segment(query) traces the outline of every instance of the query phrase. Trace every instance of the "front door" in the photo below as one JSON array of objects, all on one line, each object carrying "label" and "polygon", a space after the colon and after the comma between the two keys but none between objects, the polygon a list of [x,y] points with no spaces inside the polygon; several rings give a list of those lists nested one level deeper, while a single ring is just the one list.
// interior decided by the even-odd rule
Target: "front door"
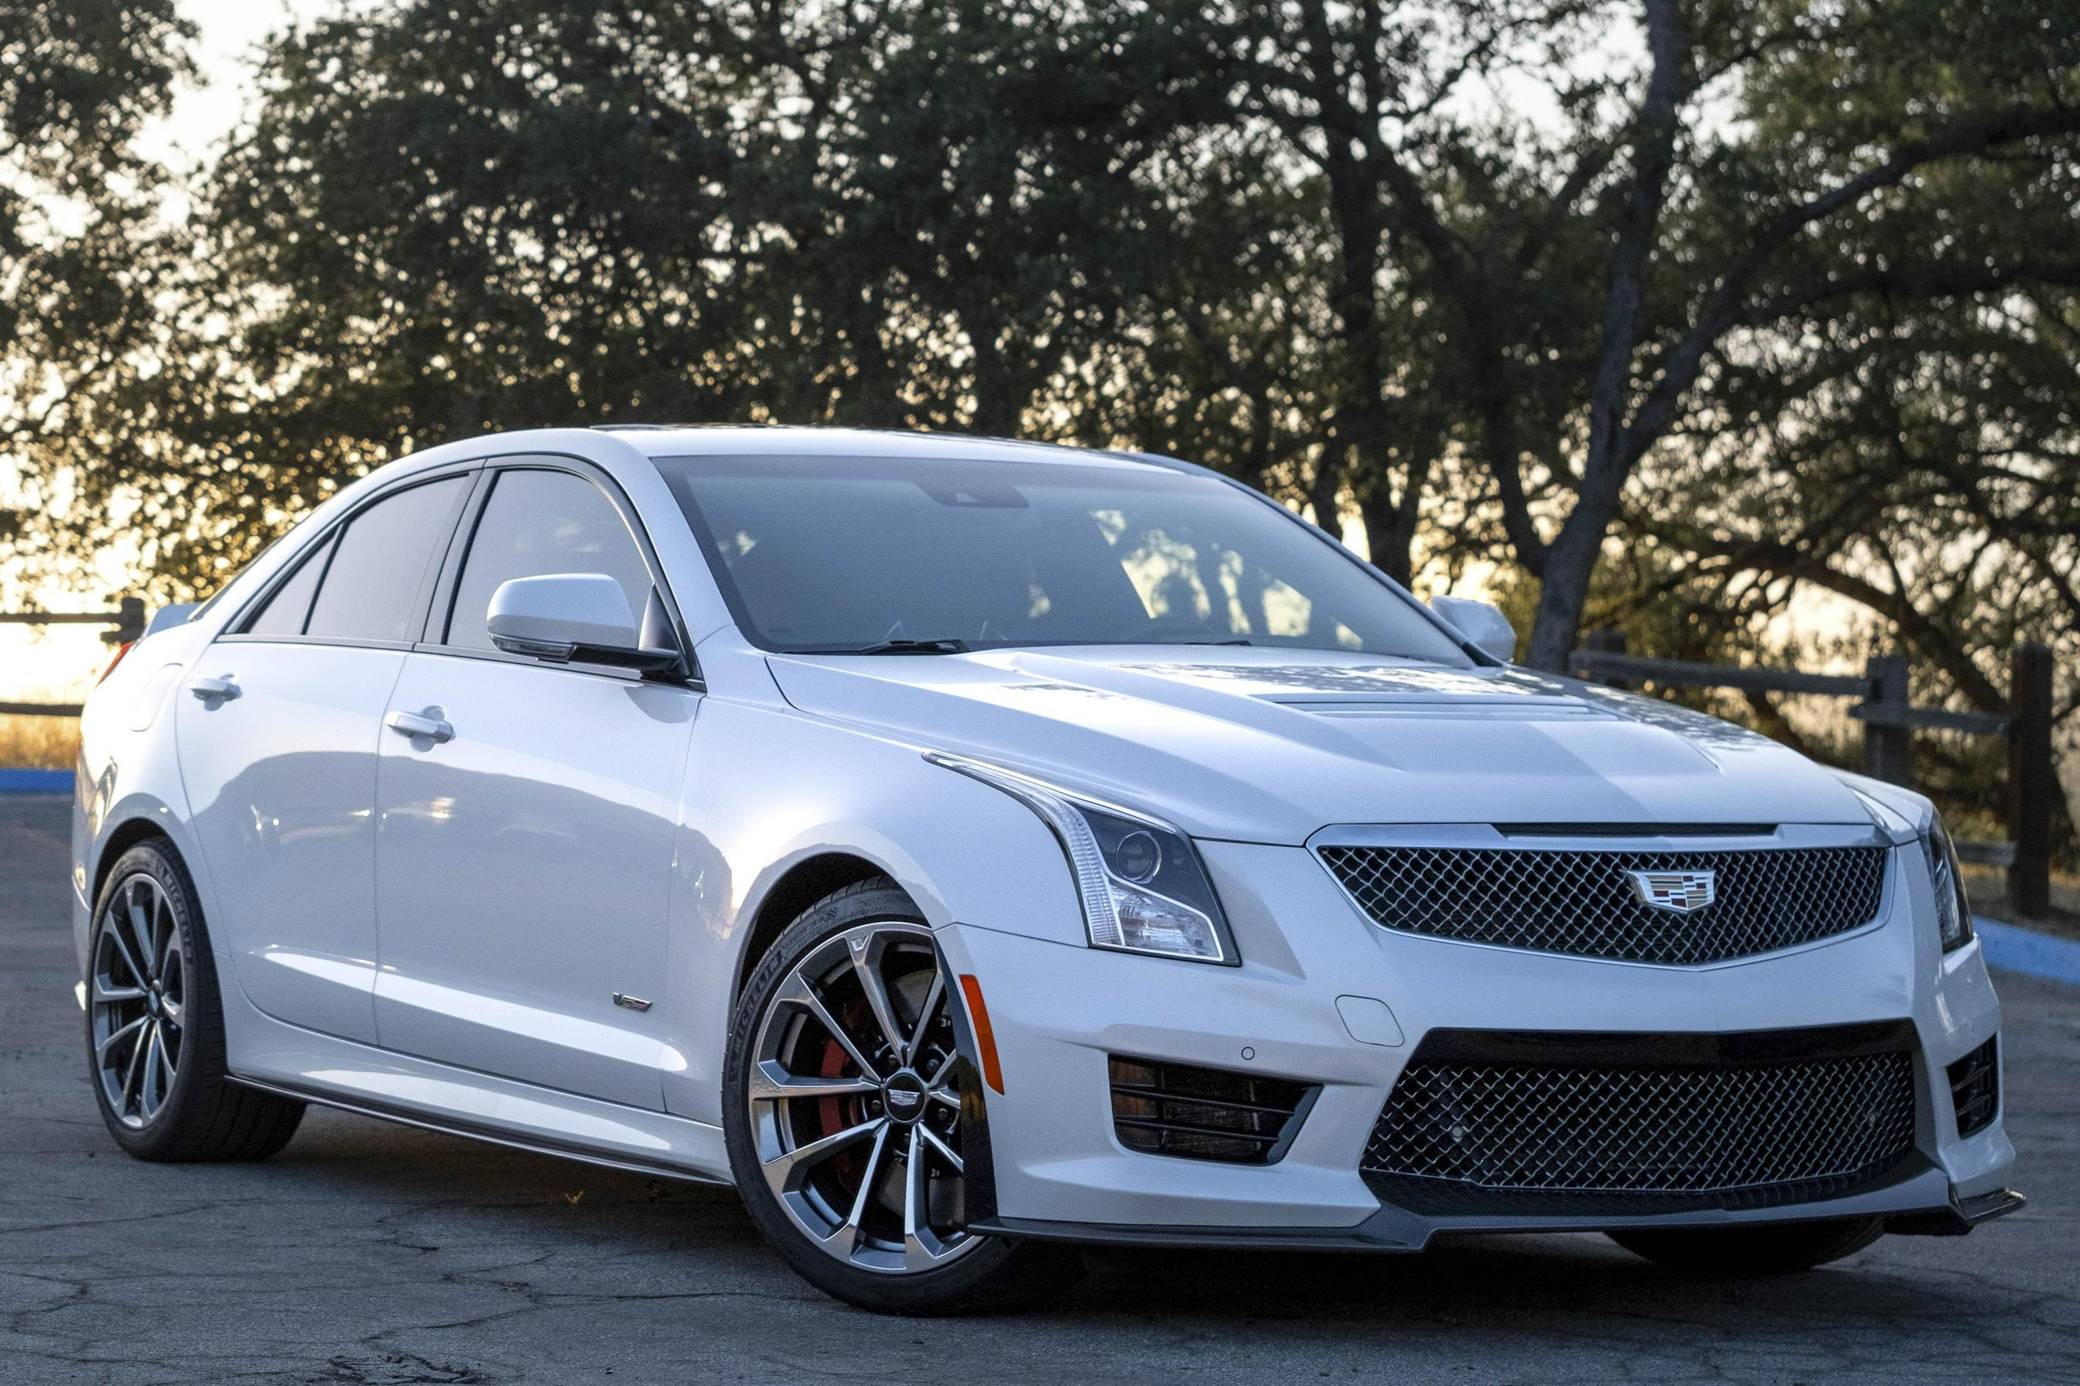
[{"label": "front door", "polygon": [[379,1039],[387,1049],[599,1099],[659,1110],[668,1055],[664,1009],[667,914],[678,804],[698,694],[689,688],[646,682],[616,671],[546,665],[498,653],[483,629],[490,594],[506,579],[550,573],[597,572],[616,577],[638,613],[654,582],[622,514],[592,480],[561,470],[518,468],[498,473],[473,528],[445,625],[408,658],[388,707],[441,725],[436,735],[386,728],[378,768],[377,911],[381,967],[375,1001]]}]

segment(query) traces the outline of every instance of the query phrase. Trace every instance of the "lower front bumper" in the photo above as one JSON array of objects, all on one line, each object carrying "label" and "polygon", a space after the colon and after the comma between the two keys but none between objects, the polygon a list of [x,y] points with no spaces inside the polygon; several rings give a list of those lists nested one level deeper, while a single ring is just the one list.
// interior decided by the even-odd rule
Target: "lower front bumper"
[{"label": "lower front bumper", "polygon": [[[1441,1233],[1744,1225],[1879,1216],[1902,1232],[1954,1232],[2012,1205],[2003,1191],[2015,1155],[1998,1117],[1960,1132],[1948,1069],[1996,1037],[2000,1013],[1976,946],[1938,956],[1932,936],[1903,902],[1871,928],[1833,943],[1753,961],[1697,968],[1635,966],[1394,935],[1358,918],[1316,861],[1297,849],[1213,843],[1205,853],[1241,950],[1242,966],[1216,967],[1092,950],[956,922],[936,931],[951,971],[976,976],[992,1018],[1004,1085],[985,1094],[989,1191],[972,1209],[980,1225],[1001,1235],[1166,1244],[1417,1249]],[[1657,1054],[1680,1068],[1800,1060],[1804,1052],[1750,1050],[1785,1036],[1882,1030],[1880,1049],[1911,1053],[1911,1151],[1851,1188],[1777,1190],[1783,1201],[1729,1199],[1727,1206],[1566,1205],[1529,1199],[1462,1207],[1410,1198],[1363,1171],[1385,1107],[1418,1052],[1452,1034],[1563,1036],[1591,1052],[1528,1056],[1562,1065],[1651,1065]],[[1303,1083],[1316,1090],[1304,1120],[1273,1163],[1245,1164],[1147,1153],[1124,1144],[1116,1132],[1108,1056]],[[1516,1063],[1512,1054],[1432,1053],[1453,1063]]]},{"label": "lower front bumper", "polygon": [[1190,1248],[1418,1253],[1440,1234],[1589,1232],[1659,1228],[1721,1228],[1882,1217],[1889,1233],[1907,1235],[1963,1235],[1979,1224],[2023,1208],[2024,1196],[2006,1188],[1960,1201],[1940,1170],[1925,1164],[1917,1171],[1904,1173],[1893,1183],[1858,1194],[1814,1203],[1749,1210],[1599,1217],[1543,1216],[1530,1219],[1484,1216],[1426,1217],[1387,1205],[1355,1227],[1336,1229],[1298,1228],[1136,1226],[997,1217],[972,1223],[973,1231],[1017,1239],[1050,1240],[1084,1244]]}]

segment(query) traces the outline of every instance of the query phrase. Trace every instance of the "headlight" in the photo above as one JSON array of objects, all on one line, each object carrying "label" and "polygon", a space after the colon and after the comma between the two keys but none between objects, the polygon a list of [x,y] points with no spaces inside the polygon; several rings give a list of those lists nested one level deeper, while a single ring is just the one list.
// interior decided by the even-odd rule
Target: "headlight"
[{"label": "headlight", "polygon": [[1938,817],[1923,835],[1922,845],[1929,864],[1942,948],[1947,953],[1971,941],[1973,934],[1971,909],[1955,849]]},{"label": "headlight", "polygon": [[1091,801],[1016,772],[955,756],[928,752],[927,760],[1001,789],[1027,805],[1047,823],[1064,849],[1077,886],[1091,946],[1226,964],[1240,962],[1213,890],[1194,847],[1180,831],[1162,821],[1118,806]]}]

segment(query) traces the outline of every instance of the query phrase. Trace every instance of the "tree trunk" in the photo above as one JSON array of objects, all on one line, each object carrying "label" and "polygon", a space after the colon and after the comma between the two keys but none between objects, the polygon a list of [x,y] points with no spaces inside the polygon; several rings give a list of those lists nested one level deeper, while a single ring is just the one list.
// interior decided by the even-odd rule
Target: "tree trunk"
[{"label": "tree trunk", "polygon": [[1606,514],[1585,514],[1594,507],[1586,495],[1547,549],[1545,571],[1525,661],[1528,666],[1556,673],[1565,671],[1567,661],[1578,640],[1590,584],[1610,517]]}]

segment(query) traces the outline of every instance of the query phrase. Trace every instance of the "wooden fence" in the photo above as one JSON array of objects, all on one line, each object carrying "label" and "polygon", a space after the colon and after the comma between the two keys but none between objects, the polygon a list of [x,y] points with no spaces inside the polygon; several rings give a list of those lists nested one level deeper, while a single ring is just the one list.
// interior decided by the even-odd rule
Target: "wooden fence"
[{"label": "wooden fence", "polygon": [[1729,666],[1636,656],[1626,652],[1623,632],[1597,630],[1571,658],[1570,669],[1576,676],[1623,688],[1636,683],[1855,698],[1848,714],[1863,724],[1864,769],[1872,777],[1912,787],[1912,732],[1930,730],[2006,738],[2009,760],[2005,815],[2011,840],[1999,843],[1957,843],[1961,857],[2007,869],[2009,904],[2022,915],[2041,915],[2049,910],[2053,802],[2057,792],[2052,753],[2052,657],[2048,646],[2030,641],[2012,650],[2009,707],[2005,713],[1965,712],[1913,706],[1909,700],[1909,660],[1898,653],[1871,657],[1861,675],[1828,675],[1754,666]]},{"label": "wooden fence", "polygon": [[[0,612],[0,624],[39,625],[105,625],[113,628],[102,634],[102,641],[112,645],[126,644],[142,637],[146,623],[146,610],[143,600],[137,597],[120,598],[116,611],[105,612],[49,613],[24,612],[20,613]],[[19,715],[78,716],[82,709],[80,704],[17,702],[0,702],[0,714]]]},{"label": "wooden fence", "polygon": [[[1637,683],[1854,698],[1848,714],[1863,723],[1865,770],[1874,777],[1905,786],[1912,784],[1911,734],[1917,729],[2005,737],[2009,751],[2009,780],[2005,807],[2011,840],[2001,843],[1958,843],[1961,856],[2007,869],[2009,902],[2021,914],[2043,914],[2049,906],[2052,807],[2057,785],[2052,767],[2052,659],[2048,647],[2034,642],[2017,645],[2012,652],[2010,706],[2006,713],[1963,712],[1911,706],[1909,695],[1909,661],[1897,653],[1871,657],[1862,675],[1829,675],[1754,666],[1724,666],[1627,654],[1622,631],[1596,631],[1572,657],[1570,668],[1575,675],[1623,688]],[[110,626],[101,639],[119,645],[142,637],[146,610],[140,597],[123,597],[114,611],[70,613],[0,613],[0,624],[89,624]],[[79,704],[0,702],[0,714],[78,716]]]}]

